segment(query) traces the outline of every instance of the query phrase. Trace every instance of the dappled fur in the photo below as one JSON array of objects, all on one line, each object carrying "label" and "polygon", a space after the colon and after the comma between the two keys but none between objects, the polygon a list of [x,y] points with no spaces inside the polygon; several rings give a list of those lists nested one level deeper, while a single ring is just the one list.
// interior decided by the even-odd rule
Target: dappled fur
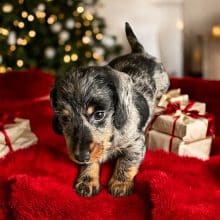
[{"label": "dappled fur", "polygon": [[163,65],[154,58],[145,52],[143,47],[139,42],[128,24],[126,24],[126,34],[132,50],[130,54],[118,57],[105,66],[101,66],[83,67],[75,68],[66,73],[64,77],[56,81],[51,91],[51,100],[55,115],[53,126],[56,132],[63,133],[66,141],[70,158],[77,163],[81,165],[81,171],[75,186],[76,192],[84,196],[92,196],[99,192],[99,181],[97,177],[99,176],[100,164],[111,158],[118,158],[114,173],[109,183],[109,190],[112,195],[117,196],[129,195],[132,191],[133,187],[133,180],[144,157],[146,149],[145,144],[144,130],[153,116],[154,108],[157,98],[166,91],[169,85],[169,80],[167,74],[164,70]]}]

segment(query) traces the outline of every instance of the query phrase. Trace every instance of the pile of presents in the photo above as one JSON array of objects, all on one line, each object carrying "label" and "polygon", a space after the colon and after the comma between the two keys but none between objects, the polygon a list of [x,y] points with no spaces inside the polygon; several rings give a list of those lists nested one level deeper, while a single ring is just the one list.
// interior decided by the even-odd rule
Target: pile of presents
[{"label": "pile of presents", "polygon": [[214,137],[214,117],[206,112],[206,104],[201,102],[192,101],[187,94],[181,94],[181,89],[176,89],[174,90],[170,90],[169,92],[162,96],[158,103],[155,111],[155,115],[150,124],[146,130],[146,145],[148,149],[157,150],[161,149],[166,151],[175,153],[181,156],[195,157],[204,160],[208,159],[210,154],[211,149],[212,141]]}]

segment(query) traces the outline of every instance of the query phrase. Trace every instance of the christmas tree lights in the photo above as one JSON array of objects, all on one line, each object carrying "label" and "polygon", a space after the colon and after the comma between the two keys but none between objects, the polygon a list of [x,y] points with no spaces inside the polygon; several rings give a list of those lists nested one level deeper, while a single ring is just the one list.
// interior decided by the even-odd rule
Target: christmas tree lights
[{"label": "christmas tree lights", "polygon": [[31,0],[12,0],[8,1],[1,1],[0,6],[0,74],[12,69],[16,70],[28,68],[40,68],[46,70],[53,71],[58,74],[62,74],[65,71],[72,65],[79,66],[77,65],[99,64],[111,56],[120,52],[121,47],[116,42],[116,37],[105,35],[105,23],[103,18],[99,17],[94,9],[95,0],[87,0],[83,1],[77,0]]}]

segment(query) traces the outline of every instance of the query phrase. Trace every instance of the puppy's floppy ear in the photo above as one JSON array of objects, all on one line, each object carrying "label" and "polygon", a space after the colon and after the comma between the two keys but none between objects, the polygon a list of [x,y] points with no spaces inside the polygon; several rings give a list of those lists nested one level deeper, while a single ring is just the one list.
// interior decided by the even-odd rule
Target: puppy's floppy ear
[{"label": "puppy's floppy ear", "polygon": [[131,106],[132,98],[132,82],[130,77],[126,74],[125,73],[114,70],[115,79],[116,95],[115,111],[113,117],[114,117],[113,120],[114,125],[117,129],[121,129],[125,124],[128,118],[129,114],[129,107]]},{"label": "puppy's floppy ear", "polygon": [[54,115],[52,123],[53,130],[58,134],[62,134],[63,132],[62,133],[62,128],[59,121],[58,116]]},{"label": "puppy's floppy ear", "polygon": [[[56,83],[51,90],[50,95],[51,104],[54,110],[57,108],[57,94]],[[52,123],[53,130],[58,134],[62,134],[62,128],[58,119],[58,117],[59,116],[55,115],[54,116]]]}]

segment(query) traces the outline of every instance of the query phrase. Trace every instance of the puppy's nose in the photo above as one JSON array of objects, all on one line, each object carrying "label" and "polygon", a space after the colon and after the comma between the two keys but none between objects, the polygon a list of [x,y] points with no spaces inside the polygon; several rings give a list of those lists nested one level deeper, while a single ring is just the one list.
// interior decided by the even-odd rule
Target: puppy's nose
[{"label": "puppy's nose", "polygon": [[75,154],[75,159],[79,161],[80,162],[88,162],[90,158],[89,152],[84,153],[82,154],[83,153],[79,154]]}]

